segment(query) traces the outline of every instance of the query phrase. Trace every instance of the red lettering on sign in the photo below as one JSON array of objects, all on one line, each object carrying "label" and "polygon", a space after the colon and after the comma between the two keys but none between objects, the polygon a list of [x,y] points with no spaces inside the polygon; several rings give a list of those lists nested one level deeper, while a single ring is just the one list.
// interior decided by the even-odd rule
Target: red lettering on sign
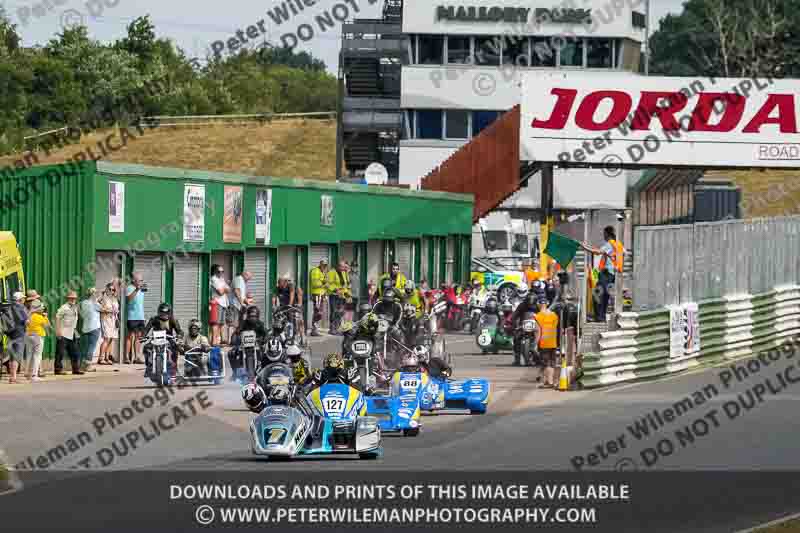
[{"label": "red lettering on sign", "polygon": [[[732,131],[739,123],[745,110],[746,99],[740,95],[735,93],[701,93],[692,116],[692,120],[689,127],[689,131],[728,132]],[[718,123],[714,125],[709,123],[712,112],[715,110],[715,105],[719,102],[726,102],[723,114]]]},{"label": "red lettering on sign", "polygon": [[566,124],[575,99],[578,91],[574,89],[565,89],[553,88],[551,94],[556,95],[558,98],[551,117],[546,121],[535,119],[532,122],[532,128],[553,129],[560,130],[564,128]]},{"label": "red lettering on sign", "polygon": [[[586,96],[581,103],[576,114],[575,122],[580,128],[591,131],[596,131],[607,130],[619,126],[628,115],[632,106],[632,99],[628,94],[620,91],[596,91]],[[611,111],[606,119],[602,122],[595,122],[594,116],[601,101],[607,98],[612,99],[613,103]]]},{"label": "red lettering on sign", "polygon": [[[662,125],[662,129],[672,131],[680,129],[680,125],[674,115],[687,106],[688,99],[684,93],[678,92],[666,92],[644,91],[635,114],[635,117],[631,124],[631,130],[649,130],[653,115],[657,114]],[[658,105],[661,100],[666,100],[669,104],[663,107]]]},{"label": "red lettering on sign", "polygon": [[[794,95],[786,95],[770,94],[766,102],[755,116],[744,129],[742,133],[760,133],[761,126],[765,124],[779,124],[781,133],[798,133],[796,112],[794,104]],[[780,114],[776,117],[771,117],[772,111],[777,107]]]}]

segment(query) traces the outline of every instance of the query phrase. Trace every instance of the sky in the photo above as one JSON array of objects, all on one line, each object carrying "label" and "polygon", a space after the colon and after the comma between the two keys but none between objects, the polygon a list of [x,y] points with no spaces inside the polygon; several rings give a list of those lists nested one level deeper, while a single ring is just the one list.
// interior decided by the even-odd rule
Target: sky
[{"label": "sky", "polygon": [[[299,25],[310,22],[322,12],[330,12],[332,21],[336,24],[336,19],[379,18],[383,0],[305,0],[306,4],[317,3],[296,15],[287,10],[292,19],[277,24],[266,13],[291,1],[304,5],[302,0],[228,0],[224,2],[208,0],[0,0],[0,4],[17,25],[25,46],[44,44],[62,30],[62,26],[81,22],[88,27],[91,36],[102,41],[112,41],[125,35],[126,25],[139,16],[149,14],[159,37],[168,37],[185,50],[189,57],[205,58],[213,43],[226,40],[234,36],[237,30],[246,30],[249,25],[256,25],[255,38],[245,37],[253,45],[264,40],[280,46],[282,37],[286,42],[293,39],[286,34],[296,34]],[[316,34],[305,43],[300,41],[298,49],[306,51],[323,60],[331,71],[336,72],[340,39],[340,23],[323,31],[315,25]],[[683,0],[651,0],[651,28],[656,29],[658,20],[669,12],[680,12]],[[261,20],[263,31],[257,25]]]}]

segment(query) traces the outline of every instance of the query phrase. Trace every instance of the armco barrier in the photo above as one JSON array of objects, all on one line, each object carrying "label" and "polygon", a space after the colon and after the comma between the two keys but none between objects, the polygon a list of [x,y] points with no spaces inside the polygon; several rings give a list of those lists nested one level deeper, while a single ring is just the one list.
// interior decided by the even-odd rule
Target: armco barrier
[{"label": "armco barrier", "polygon": [[583,374],[580,381],[584,388],[593,388],[675,374],[697,367],[752,356],[763,350],[778,347],[789,339],[794,343],[800,341],[800,286],[784,286],[769,292],[755,295],[740,295],[699,302],[700,352],[674,358],[670,358],[670,311],[666,309],[637,313],[622,313],[617,331],[601,333],[600,351],[585,354],[583,360]]}]

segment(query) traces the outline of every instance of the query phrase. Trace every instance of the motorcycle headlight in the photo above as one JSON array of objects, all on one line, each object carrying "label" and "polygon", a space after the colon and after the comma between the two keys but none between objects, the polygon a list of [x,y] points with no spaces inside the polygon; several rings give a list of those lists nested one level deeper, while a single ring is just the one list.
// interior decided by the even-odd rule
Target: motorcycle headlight
[{"label": "motorcycle headlight", "polygon": [[535,331],[536,327],[535,325],[535,321],[531,320],[527,320],[523,322],[523,330],[526,332],[531,332]]},{"label": "motorcycle headlight", "polygon": [[353,342],[351,349],[352,353],[357,356],[366,356],[370,354],[372,350],[372,346],[371,342],[363,340]]}]

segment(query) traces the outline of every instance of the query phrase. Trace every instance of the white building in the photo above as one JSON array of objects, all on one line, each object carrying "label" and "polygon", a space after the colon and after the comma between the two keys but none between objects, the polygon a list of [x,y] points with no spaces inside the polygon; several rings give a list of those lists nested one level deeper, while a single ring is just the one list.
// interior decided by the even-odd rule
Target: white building
[{"label": "white building", "polygon": [[[399,182],[413,185],[506,111],[520,102],[520,73],[532,69],[588,69],[611,72],[638,72],[645,31],[644,0],[581,0],[577,9],[563,9],[561,5],[572,3],[568,0],[493,0],[489,1],[471,0],[403,0],[402,31],[407,38],[409,63],[402,66],[400,104],[402,109],[403,121],[399,151]],[[584,205],[589,199],[575,198],[566,200],[566,207],[572,207],[573,201]],[[582,192],[570,181],[571,197]],[[624,185],[618,189],[624,206]],[[619,204],[606,198],[602,203]],[[560,186],[556,180],[556,196]]]}]

